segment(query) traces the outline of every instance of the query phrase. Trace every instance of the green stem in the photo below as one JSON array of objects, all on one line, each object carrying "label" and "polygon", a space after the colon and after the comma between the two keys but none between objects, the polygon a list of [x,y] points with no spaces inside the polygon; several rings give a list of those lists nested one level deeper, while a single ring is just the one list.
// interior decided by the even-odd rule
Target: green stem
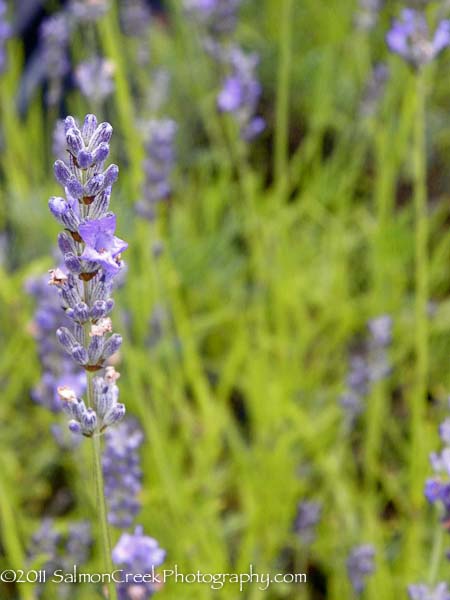
[{"label": "green stem", "polygon": [[428,293],[428,227],[426,181],[425,115],[425,91],[423,75],[420,71],[416,77],[416,108],[414,130],[413,153],[414,186],[415,228],[415,345],[416,371],[416,385],[412,399],[411,412],[411,436],[412,440],[411,467],[412,500],[414,508],[418,508],[422,502],[422,487],[425,474],[426,452],[424,447],[425,435],[423,429],[429,359],[428,320],[427,315]]},{"label": "green stem", "polygon": [[[107,518],[107,510],[104,492],[104,485],[101,458],[101,437],[98,435],[94,435],[93,440],[94,463],[97,503],[98,507],[102,544],[104,556],[104,563],[105,573],[113,573],[112,556],[112,552],[108,521]],[[117,593],[115,584],[112,582],[107,585],[109,591],[108,600],[117,600]]]},{"label": "green stem", "polygon": [[287,182],[289,116],[289,95],[290,69],[292,49],[292,16],[293,0],[283,0],[282,11],[282,16],[279,41],[279,63],[277,91],[276,110],[275,147],[275,162],[274,166],[276,186],[280,201],[283,202],[288,188]]}]

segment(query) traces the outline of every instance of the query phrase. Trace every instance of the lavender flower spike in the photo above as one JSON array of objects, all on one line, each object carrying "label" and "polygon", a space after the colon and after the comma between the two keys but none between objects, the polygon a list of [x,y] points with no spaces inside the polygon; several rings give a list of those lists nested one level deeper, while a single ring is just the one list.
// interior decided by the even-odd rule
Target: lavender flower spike
[{"label": "lavender flower spike", "polygon": [[132,420],[126,420],[108,431],[105,436],[106,443],[103,458],[103,472],[105,484],[105,494],[108,505],[108,519],[110,524],[119,528],[126,528],[131,526],[135,517],[141,508],[141,504],[137,497],[141,489],[141,482],[142,474],[138,451],[143,442],[143,433],[136,421]]},{"label": "lavender flower spike", "polygon": [[410,9],[403,9],[400,20],[395,20],[391,29],[386,36],[386,41],[389,48],[393,52],[401,56],[415,68],[419,68],[430,62],[445,48],[450,45],[450,20],[444,20],[440,21],[434,35],[431,39],[430,37],[428,25],[424,15],[416,10]]},{"label": "lavender flower spike", "polygon": [[147,600],[153,595],[157,588],[154,583],[142,581],[142,575],[152,573],[155,567],[161,565],[165,558],[165,551],[160,548],[156,540],[143,534],[142,527],[137,527],[134,534],[123,533],[112,553],[113,562],[125,570],[125,572],[139,577],[129,577],[129,582],[119,583],[117,587],[118,595],[119,600],[130,600],[134,599]]},{"label": "lavender flower spike", "polygon": [[114,164],[104,169],[104,164],[108,155],[112,129],[109,123],[98,124],[95,115],[87,115],[81,129],[71,116],[65,119],[65,133],[68,162],[57,160],[54,167],[56,179],[64,187],[66,198],[51,197],[49,204],[52,214],[65,228],[58,240],[67,272],[63,277],[52,274],[51,283],[58,288],[61,304],[68,318],[69,324],[58,329],[56,335],[61,345],[73,361],[90,373],[106,368],[104,374],[93,379],[93,398],[88,399],[88,407],[75,390],[66,384],[58,389],[63,409],[71,418],[69,425],[70,431],[89,436],[102,433],[108,427],[122,419],[125,413],[125,406],[118,402],[118,389],[115,383],[119,376],[112,367],[107,366],[108,359],[119,349],[122,339],[120,335],[113,333],[111,320],[107,315],[114,305],[111,296],[114,278],[122,269],[121,253],[127,248],[127,243],[115,236],[116,216],[108,211],[112,185],[118,177],[118,168]]},{"label": "lavender flower spike", "polygon": [[11,28],[9,24],[5,19],[7,11],[7,6],[5,0],[0,0],[0,75],[4,70],[6,62],[5,50],[4,45],[6,41],[11,35]]},{"label": "lavender flower spike", "polygon": [[450,594],[446,583],[438,583],[434,589],[431,588],[424,584],[420,584],[410,585],[408,588],[408,593],[410,600],[450,600]]},{"label": "lavender flower spike", "polygon": [[347,569],[349,578],[353,588],[357,594],[361,594],[365,586],[365,578],[373,573],[375,568],[374,563],[375,551],[373,546],[369,544],[354,547],[349,556],[347,562]]}]

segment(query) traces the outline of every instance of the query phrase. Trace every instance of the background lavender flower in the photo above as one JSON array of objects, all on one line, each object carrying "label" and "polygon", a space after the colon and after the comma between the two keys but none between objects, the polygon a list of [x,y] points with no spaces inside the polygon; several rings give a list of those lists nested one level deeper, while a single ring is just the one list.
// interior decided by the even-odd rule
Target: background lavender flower
[{"label": "background lavender flower", "polygon": [[171,173],[174,161],[174,138],[177,130],[177,126],[175,122],[169,119],[163,119],[159,120],[151,120],[148,124],[148,139],[145,145],[146,155],[143,165],[145,176],[145,180],[143,188],[143,197],[137,204],[136,209],[140,215],[149,220],[154,220],[156,215],[156,207],[158,203],[166,199],[170,196],[172,188],[170,180]]},{"label": "background lavender flower", "polygon": [[57,390],[61,386],[71,387],[79,396],[83,395],[86,387],[86,376],[84,371],[75,365],[68,355],[63,351],[56,339],[55,332],[59,327],[70,325],[70,320],[61,309],[61,304],[57,289],[48,283],[48,276],[29,278],[26,285],[27,292],[34,296],[37,305],[31,330],[38,344],[38,354],[43,370],[40,382],[32,391],[32,397],[35,402],[47,408],[53,412],[61,412],[61,404]]},{"label": "background lavender flower", "polygon": [[383,4],[382,0],[359,0],[359,6],[355,16],[355,23],[357,28],[367,31],[373,29],[378,22],[379,14]]},{"label": "background lavender flower", "polygon": [[138,450],[143,442],[143,433],[136,420],[128,419],[109,431],[105,435],[105,448],[102,461],[106,495],[108,507],[108,519],[110,524],[119,528],[127,528],[132,524],[141,507],[138,497],[140,492],[142,475]]},{"label": "background lavender flower", "polygon": [[450,418],[446,418],[441,424],[439,428],[439,435],[444,446],[440,453],[434,452],[430,454],[430,462],[434,472],[435,476],[427,480],[425,486],[425,496],[430,503],[440,503],[444,512],[443,521],[446,525],[450,516]]},{"label": "background lavender flower", "polygon": [[[136,574],[140,574],[151,573],[153,568],[160,566],[165,558],[165,551],[160,548],[156,540],[143,534],[142,527],[137,526],[133,535],[124,532],[113,550],[112,556],[115,564],[124,569],[127,573]],[[139,600],[146,600],[151,597],[156,590],[155,583],[131,583],[118,583],[117,588],[119,600],[131,600],[139,598]]]},{"label": "background lavender flower", "polygon": [[365,586],[365,579],[374,572],[375,567],[374,562],[375,554],[375,550],[373,546],[369,544],[353,547],[347,561],[347,570],[350,581],[354,590],[357,594],[361,594]]},{"label": "background lavender flower", "polygon": [[389,70],[386,64],[382,63],[378,63],[374,67],[365,88],[361,105],[361,113],[363,117],[368,117],[374,114],[383,95],[389,76]]},{"label": "background lavender flower", "polygon": [[58,119],[55,124],[52,137],[52,148],[53,156],[57,159],[63,160],[66,156],[66,151],[67,143],[66,145],[65,127],[63,119]]},{"label": "background lavender flower", "polygon": [[424,584],[420,584],[410,585],[408,588],[408,592],[410,600],[450,600],[450,594],[446,583],[439,583],[433,588],[432,588]]},{"label": "background lavender flower", "polygon": [[450,44],[450,20],[442,20],[438,25],[433,37],[431,39],[427,22],[423,14],[413,9],[403,9],[400,20],[395,20],[391,29],[387,34],[386,39],[388,46],[391,51],[400,55],[408,62],[416,68],[420,67],[430,62],[446,47]]},{"label": "background lavender flower", "polygon": [[59,102],[62,92],[62,81],[69,71],[70,67],[68,56],[68,44],[70,33],[69,23],[65,14],[62,11],[46,19],[42,24],[40,31],[40,35],[42,50],[42,57],[48,82],[47,101],[50,106],[54,106]]},{"label": "background lavender flower", "polygon": [[255,115],[261,93],[261,86],[256,76],[256,69],[258,62],[258,57],[255,53],[247,54],[236,46],[227,51],[225,61],[230,69],[230,73],[225,79],[217,98],[217,104],[220,111],[232,113],[239,125],[242,139],[249,141],[255,137],[265,129],[265,123],[263,119]]},{"label": "background lavender flower", "polygon": [[109,9],[109,0],[71,0],[69,7],[69,11],[75,18],[77,20],[81,22],[92,22],[97,20],[103,16]]},{"label": "background lavender flower", "polygon": [[347,377],[347,388],[340,400],[348,426],[352,426],[355,420],[364,410],[364,400],[370,391],[372,384],[387,377],[390,373],[391,369],[387,351],[392,339],[392,318],[388,315],[382,315],[368,321],[369,338],[365,340],[361,348],[351,357],[349,373]]},{"label": "background lavender flower", "polygon": [[5,44],[8,39],[11,35],[11,28],[9,24],[6,19],[7,13],[7,6],[5,0],[0,0],[0,74],[4,71],[6,64],[6,57]]},{"label": "background lavender flower", "polygon": [[318,502],[310,501],[303,501],[298,503],[296,517],[294,523],[294,529],[304,544],[309,545],[315,540],[315,530],[316,526],[320,520],[322,507]]},{"label": "background lavender flower", "polygon": [[96,104],[103,102],[107,97],[113,93],[114,89],[114,82],[113,78],[114,72],[114,62],[98,57],[94,57],[79,64],[76,69],[75,74],[75,80],[82,94],[89,100]]},{"label": "background lavender flower", "polygon": [[140,38],[146,35],[151,21],[151,11],[145,0],[128,0],[120,4],[120,15],[122,27],[124,32],[127,36]]},{"label": "background lavender flower", "polygon": [[[52,519],[46,518],[39,529],[32,535],[28,551],[28,563],[31,564],[41,557],[46,560],[41,568],[47,573],[47,581],[53,577],[54,572],[58,569],[65,573],[72,571],[74,565],[80,567],[87,562],[92,544],[91,527],[86,521],[81,521],[70,523],[67,531],[64,535],[58,531]],[[73,597],[73,584],[62,583],[57,586],[57,595],[61,600],[65,600]],[[44,592],[44,584],[39,584],[37,588],[37,597],[41,597]]]},{"label": "background lavender flower", "polygon": [[193,19],[198,24],[205,28],[208,33],[213,36],[224,34],[230,34],[234,31],[237,21],[237,12],[242,0],[184,0],[184,6],[188,17]]}]

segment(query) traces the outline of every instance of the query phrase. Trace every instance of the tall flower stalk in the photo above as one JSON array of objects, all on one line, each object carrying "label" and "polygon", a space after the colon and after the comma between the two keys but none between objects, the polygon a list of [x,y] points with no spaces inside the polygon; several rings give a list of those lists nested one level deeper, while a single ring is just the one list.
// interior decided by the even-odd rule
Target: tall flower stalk
[{"label": "tall flower stalk", "polygon": [[[78,397],[74,389],[64,386],[58,389],[64,411],[70,416],[69,427],[71,431],[92,439],[97,498],[106,572],[112,572],[111,551],[101,460],[101,434],[110,426],[121,420],[125,413],[125,406],[118,402],[119,391],[116,382],[119,375],[106,361],[120,348],[122,337],[112,332],[112,321],[108,316],[114,305],[111,294],[114,279],[122,269],[121,253],[127,248],[127,243],[115,236],[116,217],[109,209],[111,189],[118,175],[118,168],[115,164],[104,168],[105,161],[108,157],[112,128],[108,122],[98,124],[95,115],[87,115],[81,128],[70,115],[65,121],[65,132],[68,161],[56,160],[54,168],[56,179],[65,189],[65,198],[53,197],[49,200],[50,211],[65,230],[58,235],[58,243],[68,273],[56,268],[52,273],[50,283],[59,289],[62,306],[71,323],[70,327],[60,327],[56,333],[59,342],[75,363],[81,366],[87,373],[86,402]],[[111,583],[108,596],[113,600],[117,598],[115,586]]]},{"label": "tall flower stalk", "polygon": [[[423,427],[425,413],[429,362],[429,338],[428,309],[429,289],[428,265],[429,228],[427,210],[426,169],[426,66],[433,61],[442,50],[450,45],[450,21],[444,19],[438,23],[435,32],[431,35],[424,13],[411,9],[404,9],[399,20],[395,20],[386,40],[390,49],[404,59],[412,67],[414,74],[414,124],[412,146],[414,193],[415,237],[415,336],[414,340],[416,379],[410,407],[410,432],[412,443],[410,467],[410,484],[412,508],[417,511],[422,501],[421,485],[425,472],[425,433]],[[420,524],[416,524],[409,533],[408,554],[414,555],[413,550],[420,536]]]}]

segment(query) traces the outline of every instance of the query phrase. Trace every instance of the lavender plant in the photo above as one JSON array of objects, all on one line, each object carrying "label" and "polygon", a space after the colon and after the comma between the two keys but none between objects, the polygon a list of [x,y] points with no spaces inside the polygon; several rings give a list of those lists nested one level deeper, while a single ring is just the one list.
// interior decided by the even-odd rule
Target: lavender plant
[{"label": "lavender plant", "polygon": [[[114,164],[104,169],[113,128],[106,122],[98,124],[95,116],[88,113],[80,129],[73,117],[66,117],[65,126],[68,161],[57,160],[54,167],[56,179],[64,187],[66,198],[52,197],[49,201],[50,212],[65,229],[58,235],[58,242],[68,274],[56,269],[52,274],[51,283],[58,288],[62,305],[71,326],[58,328],[56,334],[61,345],[74,362],[86,371],[88,380],[87,393],[87,404],[77,394],[75,390],[67,386],[60,387],[58,391],[64,411],[71,417],[69,427],[71,431],[93,439],[101,527],[107,571],[111,573],[111,549],[108,529],[101,462],[100,435],[110,426],[120,421],[125,413],[125,406],[118,402],[119,391],[116,384],[119,374],[106,361],[120,348],[122,337],[112,331],[112,322],[108,316],[114,305],[111,294],[114,279],[122,269],[121,253],[127,248],[127,243],[115,236],[116,220],[114,213],[108,211],[112,186],[118,175],[118,167]],[[115,587],[110,585],[111,599],[116,597]],[[104,374],[93,377],[94,373],[102,370]]]},{"label": "lavender plant", "polygon": [[141,503],[138,498],[141,488],[142,473],[138,451],[143,442],[143,433],[137,421],[129,419],[106,432],[105,437],[106,442],[102,462],[105,485],[105,494],[108,506],[108,519],[110,524],[117,528],[124,529],[131,526],[141,507]]},{"label": "lavender plant", "polygon": [[11,35],[11,27],[6,19],[7,13],[7,6],[5,0],[0,0],[0,74],[4,71],[6,64],[6,57],[5,44],[8,39]]},{"label": "lavender plant", "polygon": [[448,591],[448,587],[446,583],[441,582],[437,584],[434,588],[428,586],[424,584],[412,585],[408,586],[408,593],[410,600],[450,600],[450,592]]},{"label": "lavender plant", "polygon": [[418,11],[411,9],[404,9],[399,20],[395,20],[391,29],[386,36],[387,43],[391,51],[398,54],[414,67],[418,68],[422,67],[430,62],[445,48],[450,45],[450,20],[442,20],[438,25],[433,37],[430,37],[429,29],[424,15]]},{"label": "lavender plant", "polygon": [[302,501],[298,503],[297,512],[294,523],[294,530],[299,536],[302,542],[306,545],[310,545],[315,539],[315,529],[320,520],[322,509],[321,505],[317,502],[313,501]]},{"label": "lavender plant", "polygon": [[344,409],[346,421],[350,426],[355,420],[364,410],[364,400],[370,391],[372,384],[387,377],[390,372],[390,364],[388,359],[387,350],[392,340],[392,318],[388,315],[381,315],[368,322],[369,337],[358,351],[351,356],[349,372],[347,378],[347,389],[340,399],[341,405]]},{"label": "lavender plant", "polygon": [[145,145],[146,157],[143,163],[143,168],[145,175],[145,181],[143,187],[143,198],[137,203],[136,208],[139,215],[151,221],[155,220],[156,214],[156,206],[161,202],[169,198],[172,189],[170,179],[172,169],[174,161],[174,139],[177,129],[177,125],[173,120],[167,119],[153,119],[148,124],[148,137]]},{"label": "lavender plant", "polygon": [[42,58],[48,82],[48,88],[46,97],[48,105],[53,106],[58,104],[61,98],[63,80],[70,70],[70,63],[68,57],[68,45],[70,33],[70,25],[65,13],[61,12],[47,18],[43,23],[40,30],[40,35],[42,51]]},{"label": "lavender plant", "polygon": [[[64,535],[57,529],[53,519],[45,518],[39,528],[32,536],[28,550],[28,561],[30,565],[41,557],[45,557],[45,563],[41,568],[46,574],[46,580],[50,581],[57,569],[62,573],[67,573],[73,570],[73,565],[80,567],[88,561],[92,540],[91,527],[87,521],[78,521],[70,523]],[[62,583],[57,586],[57,596],[62,600],[70,599],[73,593],[72,584]],[[45,582],[37,586],[37,597],[41,597],[44,592]]]},{"label": "lavender plant", "polygon": [[347,570],[349,579],[356,594],[360,595],[363,591],[365,587],[365,579],[374,572],[375,568],[374,560],[375,558],[375,550],[373,546],[369,544],[365,544],[354,547],[350,553],[347,562]]},{"label": "lavender plant", "polygon": [[118,583],[118,600],[131,600],[135,599],[144,600],[148,600],[158,588],[154,582],[141,581],[141,574],[151,574],[155,567],[159,566],[165,560],[165,551],[160,548],[156,540],[148,536],[144,536],[142,527],[138,526],[135,530],[134,534],[124,533],[119,540],[113,551],[113,561],[124,570],[131,575],[136,575],[135,581],[132,576],[129,583]]},{"label": "lavender plant", "polygon": [[76,83],[84,97],[96,105],[100,104],[114,92],[114,82],[113,78],[114,72],[114,62],[99,57],[95,56],[81,63],[76,67],[75,76]]}]

